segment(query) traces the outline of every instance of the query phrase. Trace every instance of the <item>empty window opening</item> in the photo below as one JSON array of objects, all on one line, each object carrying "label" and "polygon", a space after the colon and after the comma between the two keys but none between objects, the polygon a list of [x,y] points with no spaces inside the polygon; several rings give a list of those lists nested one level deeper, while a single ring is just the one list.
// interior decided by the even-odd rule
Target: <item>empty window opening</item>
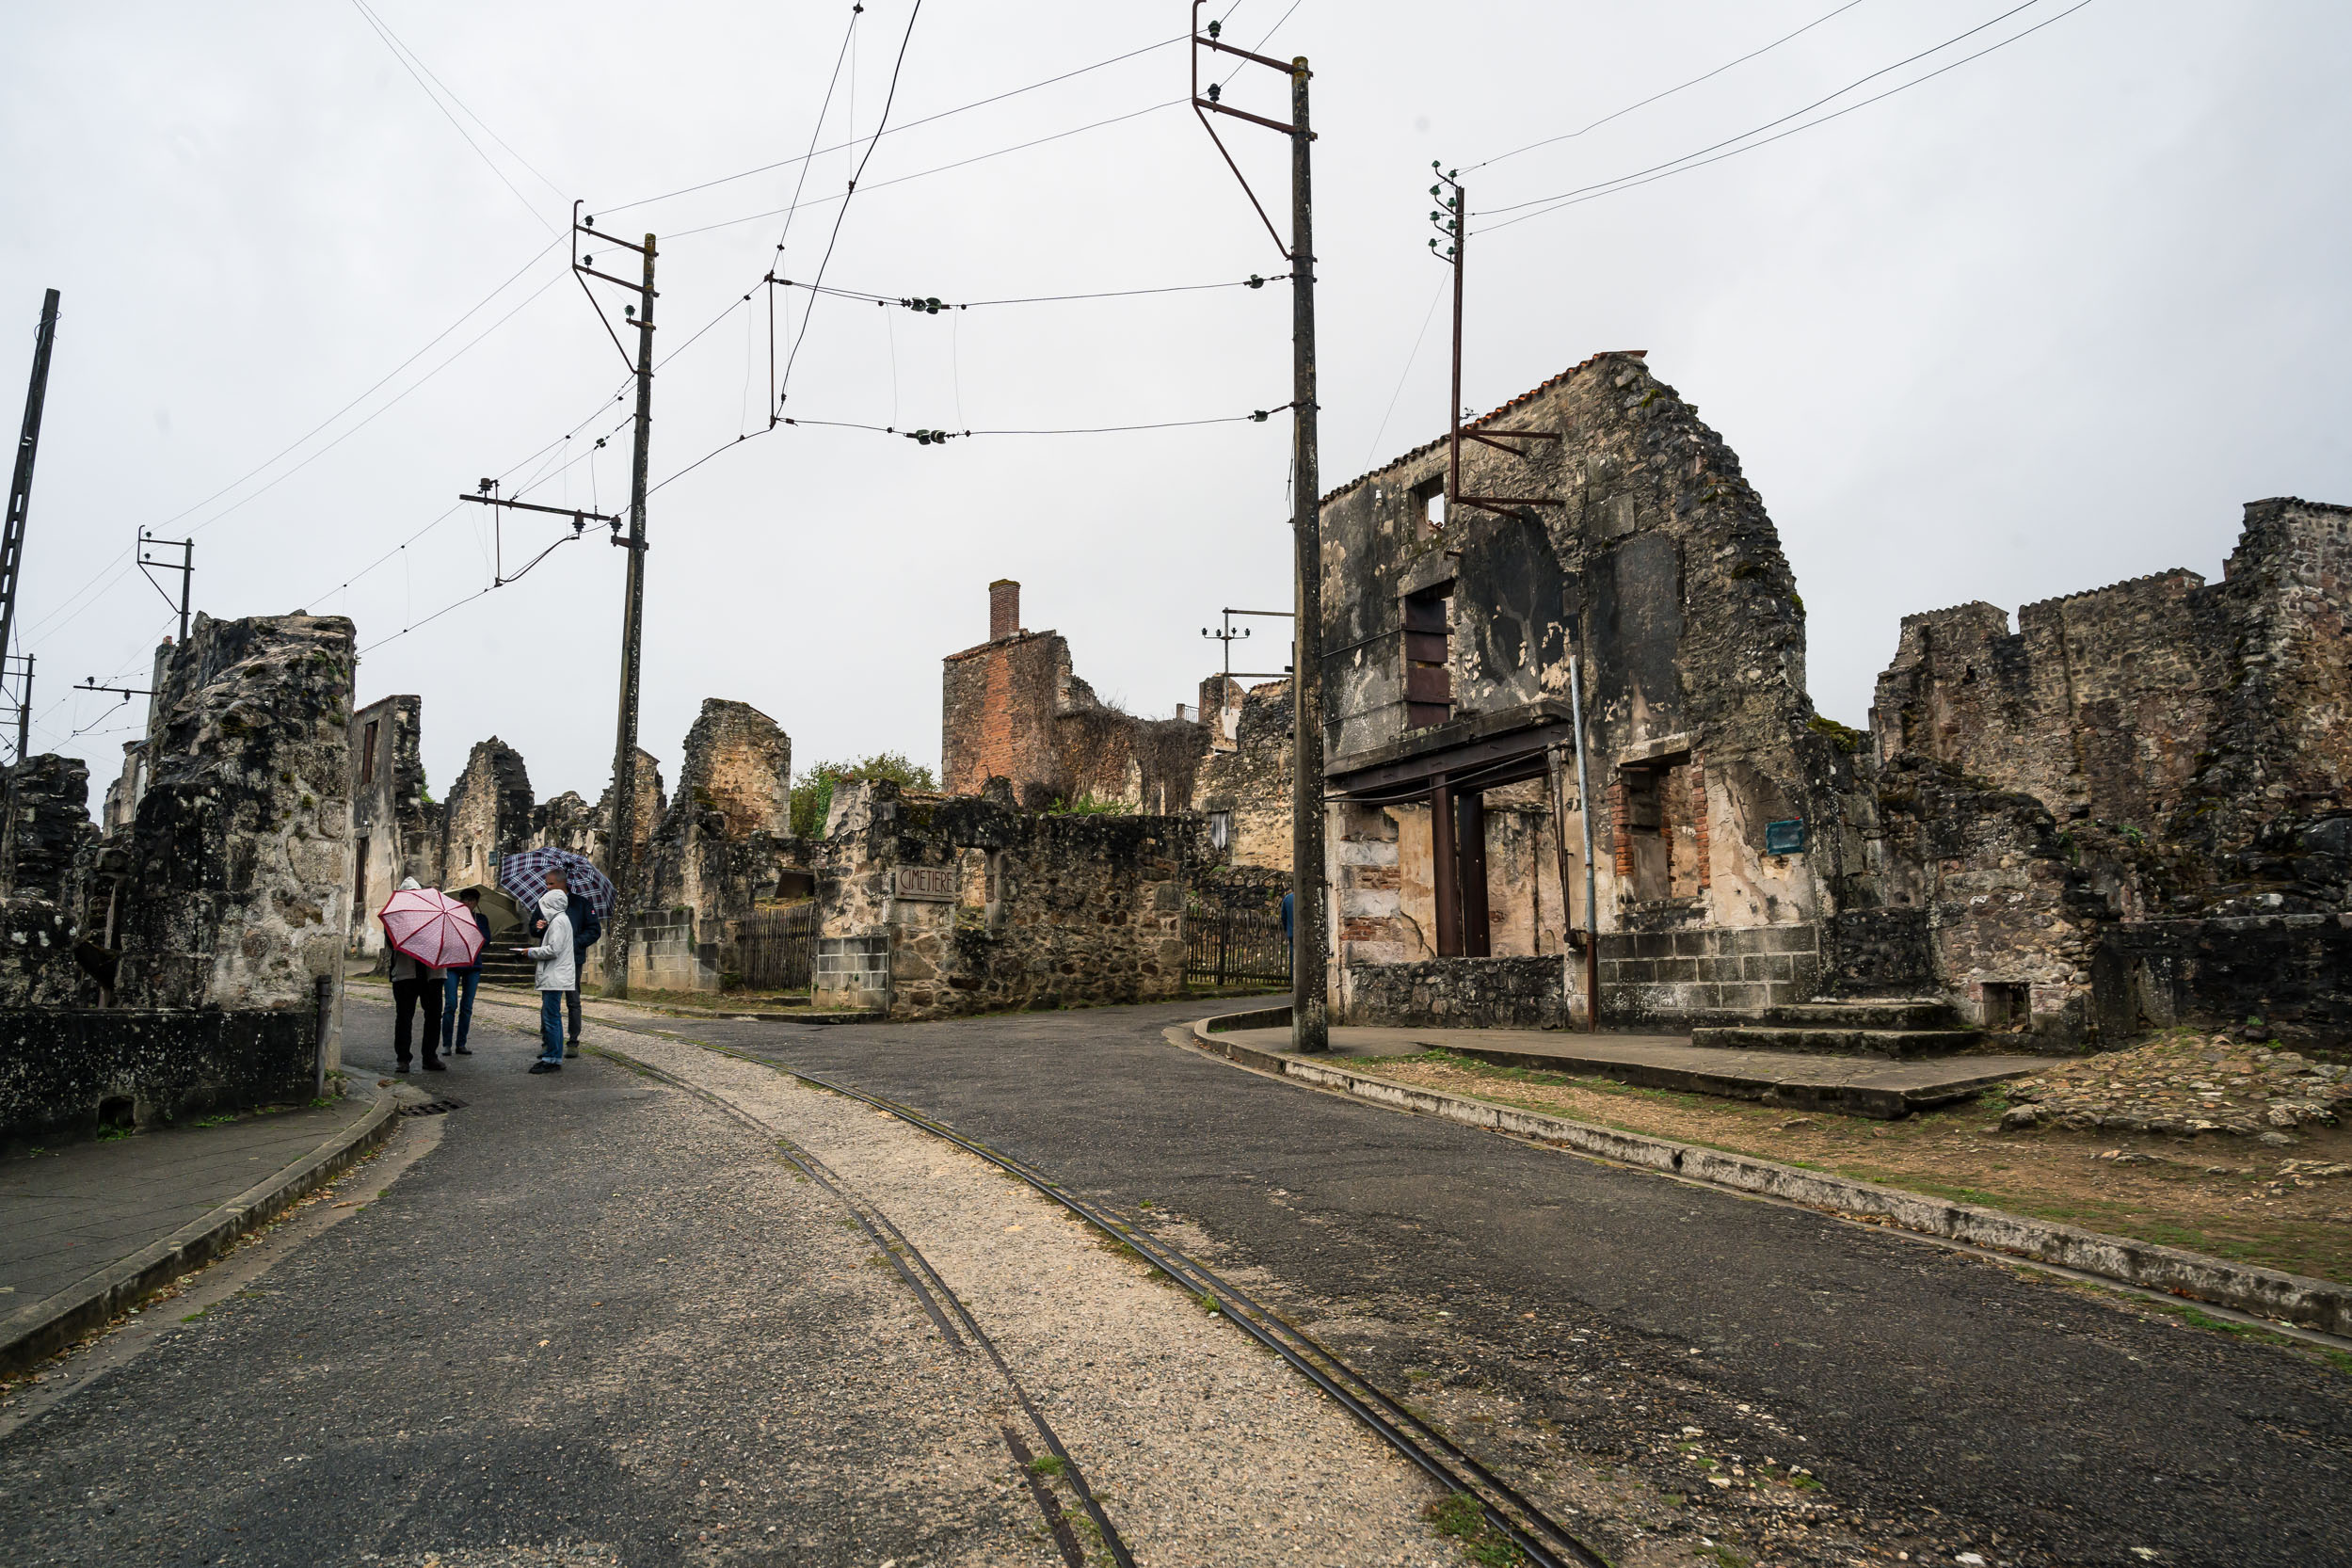
[{"label": "empty window opening", "polygon": [[1982,1029],[1993,1032],[2023,1032],[2030,1024],[2031,986],[2026,983],[1986,982],[1982,985]]},{"label": "empty window opening", "polygon": [[1402,609],[1406,728],[1416,728],[1446,723],[1452,713],[1449,663],[1449,625],[1452,584],[1448,583],[1404,597]]},{"label": "empty window opening", "polygon": [[370,837],[360,835],[356,840],[354,895],[355,906],[363,911],[366,907],[369,869]]},{"label": "empty window opening", "polygon": [[1415,487],[1411,492],[1416,515],[1424,519],[1431,533],[1442,529],[1446,520],[1446,481],[1441,476],[1429,479]]},{"label": "empty window opening", "polygon": [[1687,755],[1622,769],[1624,808],[1619,821],[1621,874],[1626,879],[1626,892],[1635,903],[1697,898],[1706,888],[1698,826],[1703,806],[1695,769]]},{"label": "empty window opening", "polygon": [[372,782],[375,769],[375,759],[378,737],[379,722],[371,720],[365,725],[360,772],[360,783],[364,784]]}]

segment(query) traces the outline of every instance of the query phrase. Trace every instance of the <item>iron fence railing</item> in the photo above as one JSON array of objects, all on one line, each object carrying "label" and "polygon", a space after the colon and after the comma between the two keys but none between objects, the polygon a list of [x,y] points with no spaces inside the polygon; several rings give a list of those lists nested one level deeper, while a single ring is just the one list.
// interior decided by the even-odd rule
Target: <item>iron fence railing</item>
[{"label": "iron fence railing", "polygon": [[1220,985],[1255,984],[1284,984],[1290,981],[1289,942],[1283,929],[1279,885],[1207,883],[1189,889],[1186,914],[1187,980]]}]

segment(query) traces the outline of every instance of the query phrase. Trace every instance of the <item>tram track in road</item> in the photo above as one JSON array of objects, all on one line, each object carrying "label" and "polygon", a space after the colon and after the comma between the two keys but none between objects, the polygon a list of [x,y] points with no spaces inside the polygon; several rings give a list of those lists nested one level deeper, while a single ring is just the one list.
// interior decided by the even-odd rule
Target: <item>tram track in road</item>
[{"label": "tram track in road", "polygon": [[[724,1096],[633,1056],[602,1046],[584,1045],[583,1048],[684,1092],[772,1141],[785,1159],[846,1209],[907,1286],[950,1346],[968,1352],[976,1346],[986,1356],[1079,1499],[1117,1568],[1137,1568],[1131,1554],[1054,1429],[1034,1404],[991,1338],[933,1265],[885,1213],[815,1155],[763,1118]],[[1069,1568],[1086,1568],[1087,1556],[1053,1490],[1046,1485],[1035,1458],[1011,1426],[999,1429],[1050,1533]]]},{"label": "tram track in road", "polygon": [[[903,1103],[756,1054],[603,1017],[597,1021],[619,1033],[645,1034],[769,1069],[810,1087],[853,1099],[981,1159],[1028,1186],[1202,1300],[1300,1374],[1448,1494],[1473,1498],[1487,1527],[1506,1539],[1539,1568],[1607,1568],[1600,1553],[1314,1337],[1156,1234],[1065,1189],[1043,1172]],[[609,1046],[585,1046],[620,1064],[655,1077],[701,1098],[776,1141],[788,1159],[843,1203],[887,1255],[944,1330],[943,1303],[993,1360],[1049,1449],[1060,1460],[1121,1568],[1130,1568],[1130,1560],[1069,1458],[968,1309],[888,1217],[773,1125],[729,1099]]]}]

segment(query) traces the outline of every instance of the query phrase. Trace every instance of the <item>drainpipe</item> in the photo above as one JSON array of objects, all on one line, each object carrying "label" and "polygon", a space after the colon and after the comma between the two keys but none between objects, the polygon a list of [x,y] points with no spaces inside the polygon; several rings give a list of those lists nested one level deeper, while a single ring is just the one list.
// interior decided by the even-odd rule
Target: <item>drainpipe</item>
[{"label": "drainpipe", "polygon": [[1595,1033],[1598,1030],[1599,1000],[1599,969],[1597,951],[1599,929],[1594,854],[1593,798],[1590,791],[1586,739],[1581,712],[1580,659],[1574,653],[1569,656],[1573,726],[1575,730],[1577,778],[1584,840],[1587,917],[1586,970],[1588,1003],[1587,1030]]}]

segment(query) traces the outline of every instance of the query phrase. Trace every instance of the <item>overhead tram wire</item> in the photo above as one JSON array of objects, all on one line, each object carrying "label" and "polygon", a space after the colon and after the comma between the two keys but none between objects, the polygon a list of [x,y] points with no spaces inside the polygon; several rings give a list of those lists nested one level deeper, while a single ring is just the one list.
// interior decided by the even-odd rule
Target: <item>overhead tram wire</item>
[{"label": "overhead tram wire", "polygon": [[[1580,204],[1697,169],[1758,149],[1841,118],[1908,90],[2016,42],[2072,15],[2091,4],[2093,0],[2077,0],[2076,4],[2021,31],[1910,81],[1898,85],[1876,95],[1759,140],[1705,157],[1694,152],[1688,157],[1698,161],[1674,160],[1668,165],[1655,166],[1654,169],[1567,192],[1554,198],[1542,199],[1542,203],[1518,203],[1514,207],[1535,205],[1537,209],[1471,232],[1475,234],[1493,232],[1571,206]],[[1949,44],[1945,44],[1922,53],[1931,55]],[[1745,134],[1753,136],[1768,125]],[[1784,116],[1769,124],[1778,124],[1789,117]],[[1741,142],[1745,137],[1732,137],[1731,142]],[[1514,208],[1499,208],[1493,211],[1507,211]],[[1716,147],[1723,147],[1729,143],[1718,143]],[[2040,0],[2028,0],[2029,6]],[[2004,15],[2015,15],[2014,10]],[[1970,31],[1982,31],[1981,27]]]},{"label": "overhead tram wire", "polygon": [[[1664,171],[1677,171],[1676,167],[1704,157],[1708,154],[1747,140],[1829,104],[1871,81],[1949,48],[1967,39],[2040,4],[2043,0],[2024,0],[2020,4],[1944,41],[1874,71],[1808,104],[1748,130],[1721,139],[1690,152],[1625,175],[1582,186],[1548,197],[1537,198],[1486,208],[1485,213],[1489,216],[1554,203],[1564,203],[1567,200],[1615,185],[1645,183],[1645,177]],[[2049,24],[2045,22],[2014,36],[2021,37]],[[1964,59],[1954,64],[1967,63]],[[2060,19],[2053,16],[2050,21]],[[1922,76],[1921,81],[1930,78]],[[1498,224],[1490,227],[1503,227]]]},{"label": "overhead tram wire", "polygon": [[769,279],[774,284],[888,306],[895,305],[926,313],[1000,306],[1077,301],[1237,288],[1259,289],[1268,283],[1288,280],[1288,273],[1208,283],[953,302],[923,297],[883,295],[834,286],[801,282],[789,279]]},{"label": "overhead tram wire", "polygon": [[1462,172],[1471,172],[1543,147],[1576,138],[1624,116],[1699,85],[1736,67],[1761,56],[1863,4],[1865,0],[1845,0],[1844,4],[1765,45],[1718,66],[1699,75],[1618,109],[1575,130],[1541,139],[1466,167]]},{"label": "overhead tram wire", "polygon": [[[836,248],[850,202],[888,122],[912,31],[920,16],[922,0],[914,0],[897,55],[876,127],[848,182],[813,282],[821,285]],[[800,332],[796,335],[771,406],[772,417],[787,399],[790,379],[808,328],[809,312],[804,312]]]}]

